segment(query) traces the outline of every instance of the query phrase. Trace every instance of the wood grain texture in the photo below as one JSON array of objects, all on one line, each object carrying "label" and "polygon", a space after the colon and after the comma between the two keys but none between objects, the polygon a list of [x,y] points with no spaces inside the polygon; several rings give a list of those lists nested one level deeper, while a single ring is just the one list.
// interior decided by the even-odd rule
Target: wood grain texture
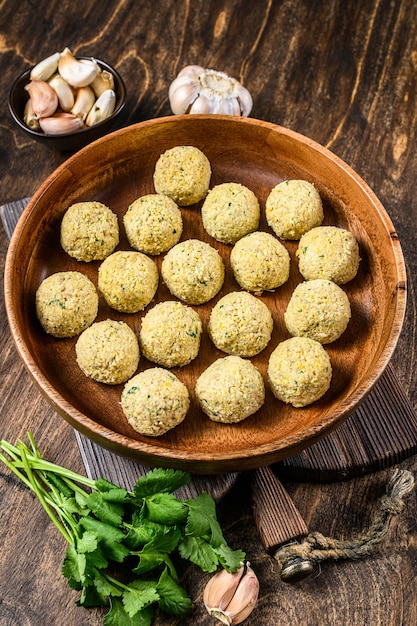
[{"label": "wood grain texture", "polygon": [[[352,1],[263,0],[249,5],[243,0],[179,2],[149,3],[130,0],[112,3],[85,1],[81,20],[78,5],[57,1],[20,4],[5,0],[0,15],[0,65],[4,91],[16,74],[50,52],[68,45],[80,54],[95,54],[117,67],[126,80],[129,91],[124,123],[132,123],[170,113],[166,88],[178,70],[188,63],[199,63],[229,72],[244,82],[254,96],[253,116],[289,127],[332,149],[365,179],[388,210],[402,244],[408,272],[409,296],[404,328],[391,362],[414,407],[417,403],[416,346],[417,261],[415,243],[416,158],[414,148],[416,132],[417,4],[412,0],[370,0],[366,5]],[[415,492],[408,498],[406,512],[393,521],[389,535],[375,555],[363,561],[325,564],[316,575],[293,587],[281,583],[276,563],[263,550],[252,514],[249,493],[249,476],[244,476],[219,506],[220,520],[231,546],[244,548],[261,581],[260,605],[244,624],[319,626],[410,626],[417,623],[417,508]],[[1,469],[0,528],[2,543],[0,571],[0,622],[2,626],[75,625],[97,626],[102,623],[102,611],[75,607],[76,593],[69,590],[60,570],[65,546],[30,494]],[[49,407],[29,378],[17,356],[9,333],[3,301],[0,310],[1,436],[12,441],[31,429],[47,457],[82,472],[83,466],[72,429]],[[339,538],[353,538],[369,525],[377,498],[382,494],[392,471],[388,469],[351,480],[326,484],[291,482],[284,474],[279,476],[310,529]],[[46,178],[67,156],[35,144],[18,134],[4,106],[0,112],[1,203],[32,195]],[[201,603],[203,587],[208,577],[189,567],[181,575],[196,604],[191,616],[180,621],[182,625],[207,626],[212,623]],[[174,626],[179,620],[159,615],[157,626]],[[416,456],[399,464],[417,474]],[[2,268],[8,243],[4,233],[0,234]]]}]

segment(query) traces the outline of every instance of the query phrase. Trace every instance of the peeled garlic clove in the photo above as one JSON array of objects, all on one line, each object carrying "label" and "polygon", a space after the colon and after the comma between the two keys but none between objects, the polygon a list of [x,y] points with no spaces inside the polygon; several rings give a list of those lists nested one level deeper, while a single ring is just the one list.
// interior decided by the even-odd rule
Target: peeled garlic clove
[{"label": "peeled garlic clove", "polygon": [[25,123],[30,129],[35,130],[40,130],[40,125],[38,120],[34,114],[31,99],[29,98],[26,103],[24,110],[23,119]]},{"label": "peeled garlic clove", "polygon": [[42,130],[46,135],[58,135],[72,133],[83,128],[83,122],[79,117],[66,112],[57,112],[53,116],[40,119],[39,123]]},{"label": "peeled garlic clove", "polygon": [[171,107],[174,114],[195,113],[218,113],[230,115],[239,115],[248,116],[252,107],[252,99],[250,93],[235,79],[222,72],[210,69],[205,69],[199,66],[186,66],[177,76],[170,86],[168,94]]},{"label": "peeled garlic clove", "polygon": [[82,87],[77,90],[74,104],[71,110],[71,114],[78,116],[84,122],[86,119],[96,100],[94,92],[91,87],[87,86],[86,87]]},{"label": "peeled garlic clove", "polygon": [[99,72],[94,80],[90,85],[94,92],[97,99],[102,93],[108,89],[114,90],[114,77],[112,73],[106,70],[99,70]]},{"label": "peeled garlic clove", "polygon": [[116,96],[114,90],[108,89],[102,93],[93,106],[90,111],[87,117],[85,122],[87,126],[91,126],[96,124],[106,119],[111,116],[115,108],[116,100]]},{"label": "peeled garlic clove", "polygon": [[246,619],[256,606],[259,592],[259,582],[248,562],[240,568],[236,573],[229,573],[223,570],[214,575],[209,581],[206,586],[203,595],[203,599],[206,609],[210,615],[226,626],[233,626],[240,623]]},{"label": "peeled garlic clove", "polygon": [[58,106],[58,98],[56,92],[46,81],[34,80],[27,85],[25,87],[29,94],[32,104],[32,109],[35,117],[39,119],[43,117],[49,117],[55,112]]},{"label": "peeled garlic clove", "polygon": [[74,93],[72,89],[68,83],[57,73],[52,76],[48,81],[49,85],[53,88],[57,95],[59,104],[62,110],[67,112],[71,111],[71,110],[74,105]]},{"label": "peeled garlic clove", "polygon": [[47,81],[57,70],[60,55],[59,51],[47,57],[34,66],[30,74],[30,80],[38,80]]},{"label": "peeled garlic clove", "polygon": [[76,88],[83,87],[91,84],[96,77],[99,71],[98,64],[93,59],[83,62],[75,58],[69,48],[65,48],[60,55],[58,66],[58,70],[62,77],[72,86]]}]

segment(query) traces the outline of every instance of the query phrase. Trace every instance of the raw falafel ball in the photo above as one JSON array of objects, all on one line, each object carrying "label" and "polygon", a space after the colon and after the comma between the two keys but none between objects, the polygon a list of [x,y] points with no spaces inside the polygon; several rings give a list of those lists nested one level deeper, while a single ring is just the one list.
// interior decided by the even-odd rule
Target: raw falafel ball
[{"label": "raw falafel ball", "polygon": [[270,356],[268,367],[268,377],[271,388],[276,398],[297,408],[306,406],[316,401],[324,395],[330,387],[332,372],[330,358],[321,343],[306,337],[294,337],[279,343]]},{"label": "raw falafel ball", "polygon": [[207,302],[217,294],[223,285],[225,274],[225,269],[223,261],[218,251],[205,242],[195,239],[190,239],[177,244],[166,253],[161,266],[162,277],[172,295],[189,304],[201,304]]},{"label": "raw falafel ball", "polygon": [[176,203],[167,196],[159,194],[148,194],[137,199],[130,205],[123,219],[127,237],[132,248],[146,254],[157,255],[168,250],[179,241],[183,228],[183,224],[181,212]]},{"label": "raw falafel ball", "polygon": [[229,356],[215,360],[197,379],[195,391],[201,408],[209,417],[213,421],[231,424],[242,421],[259,410],[264,403],[265,397],[265,391],[263,379],[258,369],[249,361],[236,356]]},{"label": "raw falafel ball", "polygon": [[180,206],[188,206],[196,203],[204,198],[208,192],[211,175],[211,167],[208,159],[201,150],[193,146],[177,146],[165,151],[159,158],[156,163],[153,177],[155,189],[157,193],[166,195]]},{"label": "raw falafel ball", "polygon": [[164,301],[151,308],[143,318],[139,337],[140,345],[143,355],[151,361],[165,367],[184,366],[197,357],[199,351],[202,328],[202,323],[199,314],[187,305],[177,301]]},{"label": "raw falafel ball", "polygon": [[203,225],[208,234],[217,240],[227,244],[236,242],[242,237],[258,228],[260,217],[260,206],[255,194],[248,188],[238,183],[231,182],[217,185],[209,191],[201,210]]},{"label": "raw falafel ball", "polygon": [[105,259],[100,266],[98,273],[98,287],[106,302],[110,307],[121,312],[133,313],[143,310],[152,300],[157,290],[159,279],[158,268],[154,261],[142,253],[135,251],[117,251]]},{"label": "raw falafel ball", "polygon": [[338,284],[345,284],[356,276],[360,264],[359,246],[355,236],[348,230],[333,226],[320,226],[310,230],[301,237],[296,254],[299,260],[299,271],[306,280],[321,278],[330,280]]},{"label": "raw falafel ball", "polygon": [[111,385],[115,385],[127,381],[135,372],[138,366],[140,355],[138,340],[134,332],[126,323],[109,319],[94,323],[88,328],[82,332],[75,345],[77,363],[85,375],[99,382]]},{"label": "raw falafel ball", "polygon": [[323,344],[328,344],[338,339],[345,331],[351,316],[351,309],[348,297],[341,287],[331,281],[322,279],[316,279],[300,283],[294,290],[284,314],[284,320],[289,333],[294,336],[307,336]]},{"label": "raw falafel ball", "polygon": [[230,255],[230,263],[236,280],[243,289],[259,295],[265,290],[272,290],[277,288],[288,280],[290,271],[290,256],[287,250],[275,236],[265,232],[258,231],[249,234],[238,241],[233,248]]},{"label": "raw falafel ball", "polygon": [[56,337],[72,337],[80,333],[86,328],[92,324],[98,312],[99,297],[95,286],[89,278],[80,272],[70,271],[56,272],[44,279],[39,286],[36,293],[36,314],[45,332]]},{"label": "raw falafel ball", "polygon": [[162,368],[151,368],[137,374],[126,383],[121,395],[121,403],[122,409],[130,425],[140,434],[154,437],[162,435],[182,422],[186,416],[190,403],[187,387],[171,372]]},{"label": "raw falafel ball", "polygon": [[286,240],[298,240],[306,232],[312,228],[318,226],[322,223],[324,216],[321,198],[314,185],[304,180],[285,180],[274,187],[266,200],[265,211],[268,224],[279,238]]},{"label": "raw falafel ball", "polygon": [[273,328],[273,319],[270,311],[264,302],[247,292],[231,292],[222,297],[213,308],[210,315],[208,326],[209,335],[216,347],[226,353],[243,357],[251,357],[261,352],[270,341]]},{"label": "raw falafel ball", "polygon": [[119,243],[119,230],[117,216],[104,204],[94,201],[87,201],[73,204],[67,209],[61,222],[60,237],[62,247],[69,255],[80,261],[88,262],[96,260],[102,260],[111,254]]}]

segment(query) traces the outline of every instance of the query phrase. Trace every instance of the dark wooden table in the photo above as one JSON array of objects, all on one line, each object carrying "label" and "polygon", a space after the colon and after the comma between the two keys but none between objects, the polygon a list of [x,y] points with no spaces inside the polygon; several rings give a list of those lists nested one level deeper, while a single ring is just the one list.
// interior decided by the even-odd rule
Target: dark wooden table
[{"label": "dark wooden table", "polygon": [[[417,402],[416,314],[417,306],[416,202],[417,192],[416,142],[417,114],[417,3],[413,0],[308,0],[256,0],[210,0],[145,2],[138,0],[78,3],[51,0],[25,4],[4,0],[0,14],[0,70],[3,100],[0,110],[1,204],[27,196],[69,155],[54,152],[27,139],[13,124],[6,107],[6,91],[15,75],[42,58],[68,45],[77,54],[94,55],[116,66],[127,84],[128,99],[123,125],[171,113],[167,96],[169,83],[184,65],[197,64],[222,70],[243,81],[255,99],[251,116],[281,124],[308,136],[332,150],[358,172],[373,189],[386,208],[400,236],[408,272],[408,306],[403,330],[391,363],[415,407]],[[259,606],[245,623],[266,625],[411,626],[417,624],[417,511],[415,491],[408,499],[405,512],[394,520],[384,544],[371,556],[363,560],[325,564],[315,575],[292,587],[281,582],[277,565],[263,550],[252,514],[245,475],[219,505],[219,517],[230,545],[245,549],[261,582]],[[60,572],[65,543],[30,493],[0,466],[0,626],[72,626],[101,624],[103,611],[76,607],[77,593],[70,590]],[[83,473],[84,469],[73,429],[49,407],[27,375],[12,343],[2,298],[0,345],[1,364],[0,437],[13,441],[32,430],[45,457]],[[392,472],[391,468],[358,478],[326,484],[300,483],[280,477],[310,528],[340,539],[354,538],[370,524],[377,502]],[[196,603],[189,618],[158,617],[156,624],[212,624],[202,605],[202,589],[208,577],[191,567],[184,572],[184,582]],[[417,457],[410,457],[397,465],[417,473]],[[3,268],[9,240],[1,229],[0,252]]]}]

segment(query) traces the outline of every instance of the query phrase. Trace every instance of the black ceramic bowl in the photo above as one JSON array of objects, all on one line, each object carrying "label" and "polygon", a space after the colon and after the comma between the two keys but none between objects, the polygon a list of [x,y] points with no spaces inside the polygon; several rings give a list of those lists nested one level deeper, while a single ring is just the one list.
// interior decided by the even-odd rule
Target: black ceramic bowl
[{"label": "black ceramic bowl", "polygon": [[[99,59],[95,59],[101,68],[112,73],[114,77],[116,100],[115,110],[111,116],[101,122],[87,128],[76,131],[72,133],[56,135],[47,135],[41,131],[34,130],[28,127],[23,120],[24,107],[28,99],[28,94],[24,86],[29,83],[30,79],[31,68],[27,69],[14,80],[10,88],[8,96],[8,104],[11,115],[16,123],[28,136],[37,141],[52,148],[57,150],[74,152],[80,149],[95,140],[105,135],[115,128],[126,101],[126,88],[122,78],[114,68]],[[76,57],[80,59],[90,57]]]}]

